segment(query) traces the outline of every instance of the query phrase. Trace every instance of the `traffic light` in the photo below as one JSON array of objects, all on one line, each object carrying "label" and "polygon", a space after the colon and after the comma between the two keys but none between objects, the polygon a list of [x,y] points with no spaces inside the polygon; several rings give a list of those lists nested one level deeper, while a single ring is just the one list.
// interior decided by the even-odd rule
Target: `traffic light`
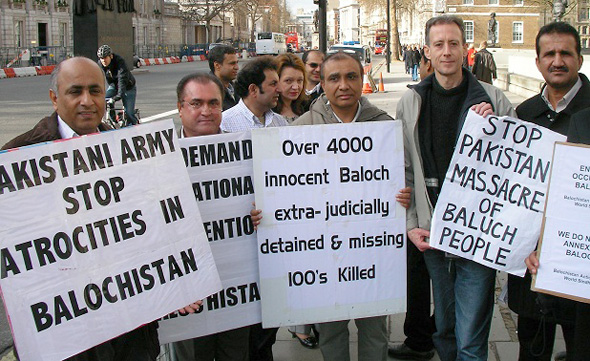
[{"label": "traffic light", "polygon": [[320,4],[320,0],[313,0],[314,5],[319,5]]}]

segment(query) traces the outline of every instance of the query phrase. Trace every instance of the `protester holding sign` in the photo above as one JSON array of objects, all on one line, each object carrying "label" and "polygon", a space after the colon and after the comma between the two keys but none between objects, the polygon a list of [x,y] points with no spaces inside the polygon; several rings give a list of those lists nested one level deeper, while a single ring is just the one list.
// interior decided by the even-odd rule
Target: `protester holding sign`
[{"label": "protester holding sign", "polygon": [[495,275],[494,270],[466,259],[446,257],[445,253],[430,248],[429,242],[432,213],[445,178],[459,132],[470,108],[484,116],[490,114],[490,104],[497,115],[513,115],[514,111],[509,101],[501,91],[488,84],[478,82],[470,72],[462,68],[462,62],[467,52],[463,22],[459,17],[446,15],[429,19],[425,29],[425,54],[432,62],[434,73],[404,94],[398,105],[396,116],[403,121],[406,156],[406,185],[415,189],[414,201],[407,213],[408,237],[424,255],[432,282],[435,308],[436,331],[433,336],[435,346],[442,361],[461,360],[487,360],[488,347],[487,343],[492,318]]},{"label": "protester holding sign", "polygon": [[[563,134],[567,134],[571,115],[590,106],[590,83],[587,77],[579,72],[582,62],[579,33],[570,25],[563,22],[553,22],[542,27],[536,37],[536,65],[546,81],[541,93],[523,102],[516,110],[518,117]],[[567,347],[574,338],[573,325],[575,302],[549,295],[538,294],[530,290],[532,277],[527,273],[524,278],[508,275],[508,303],[510,308],[518,314],[519,360],[524,361],[534,360],[549,361],[552,355],[555,336],[556,323],[561,324]]]},{"label": "protester holding sign", "polygon": [[[277,72],[277,65],[273,58],[264,55],[251,61],[238,73],[236,84],[236,91],[241,98],[238,104],[223,113],[221,129],[226,132],[238,132],[258,128],[284,126],[288,125],[287,121],[281,116],[273,112],[272,108],[277,106],[279,95],[279,76]],[[251,325],[250,344],[250,361],[273,361],[272,346],[276,340],[276,334],[279,328],[263,329],[261,324]]]},{"label": "protester holding sign", "polygon": [[[339,52],[326,58],[322,65],[320,74],[322,87],[325,93],[320,96],[317,101],[313,103],[310,110],[295,121],[292,125],[301,125],[343,123],[388,120],[393,119],[383,111],[371,105],[367,99],[362,97],[362,89],[363,69],[358,59],[343,52]],[[387,355],[386,315],[355,320],[359,333],[359,343],[358,354],[359,360],[385,360]],[[348,325],[349,320],[319,324],[320,342],[320,347],[325,360],[350,360],[349,348]],[[410,193],[404,193],[397,196],[405,199]]]},{"label": "protester holding sign", "polygon": [[[184,138],[219,134],[222,116],[223,94],[223,86],[215,76],[203,73],[195,73],[183,77],[177,87],[177,106],[182,124],[179,138]],[[250,326],[239,328],[214,334],[173,343],[178,361],[191,361],[195,360],[202,361],[244,361],[248,360]]]},{"label": "protester holding sign", "polygon": [[[8,142],[2,149],[12,148],[61,139],[66,139],[107,130],[101,122],[105,111],[105,79],[104,74],[97,63],[87,58],[81,57],[74,57],[58,64],[51,76],[49,93],[55,112],[50,116],[43,119],[31,130]],[[125,360],[144,361],[155,360],[159,352],[156,323],[153,322],[90,349],[66,360],[71,361],[94,361]]]}]

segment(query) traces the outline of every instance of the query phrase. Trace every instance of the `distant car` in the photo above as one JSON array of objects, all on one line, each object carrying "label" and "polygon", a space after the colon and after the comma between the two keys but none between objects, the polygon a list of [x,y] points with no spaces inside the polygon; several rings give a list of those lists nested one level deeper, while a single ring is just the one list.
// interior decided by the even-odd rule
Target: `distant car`
[{"label": "distant car", "polygon": [[382,54],[383,54],[384,47],[378,46],[376,46],[375,49],[375,55]]}]

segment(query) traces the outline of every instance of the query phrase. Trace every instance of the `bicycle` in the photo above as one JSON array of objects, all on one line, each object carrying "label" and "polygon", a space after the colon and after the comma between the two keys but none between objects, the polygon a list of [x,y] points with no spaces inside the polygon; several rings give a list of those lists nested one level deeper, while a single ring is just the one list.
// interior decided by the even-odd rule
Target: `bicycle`
[{"label": "bicycle", "polygon": [[[103,122],[114,129],[118,129],[129,126],[133,125],[130,120],[128,116],[125,112],[125,108],[117,108],[115,105],[115,101],[109,100],[111,101],[107,101],[107,109],[106,116]],[[138,120],[140,119],[139,109],[135,109],[134,112],[135,115]]]}]

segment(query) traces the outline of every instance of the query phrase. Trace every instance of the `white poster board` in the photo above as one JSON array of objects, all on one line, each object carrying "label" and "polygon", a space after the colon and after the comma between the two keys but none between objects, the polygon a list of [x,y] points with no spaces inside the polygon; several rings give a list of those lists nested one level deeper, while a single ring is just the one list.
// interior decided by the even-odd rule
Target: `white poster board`
[{"label": "white poster board", "polygon": [[197,314],[181,315],[176,312],[165,317],[159,324],[159,339],[162,344],[203,336],[242,327],[261,322],[261,317],[256,236],[250,217],[250,212],[254,198],[254,183],[252,173],[252,148],[250,132],[244,132],[186,138],[179,139],[180,145],[207,235],[224,290],[207,297],[203,302],[203,306]]},{"label": "white poster board", "polygon": [[312,323],[391,314],[405,311],[406,293],[405,209],[395,201],[395,196],[405,184],[403,154],[402,127],[399,121],[358,123],[271,128],[252,131],[256,204],[263,212],[262,222],[258,229],[258,252],[260,271],[263,327],[271,327]]},{"label": "white poster board", "polygon": [[433,247],[476,262],[488,267],[523,277],[526,269],[524,260],[534,249],[539,238],[551,162],[551,150],[555,142],[565,140],[564,136],[537,125],[514,118],[490,116],[484,119],[470,110],[458,139],[433,216],[430,243]]},{"label": "white poster board", "polygon": [[556,295],[576,300],[581,302],[590,303],[590,269],[588,265],[590,258],[590,229],[587,224],[590,219],[590,146],[567,143],[557,143],[555,146],[553,162],[546,207],[544,224],[539,253],[539,267],[537,275],[533,279],[533,290]]},{"label": "white poster board", "polygon": [[172,121],[168,120],[78,138],[17,149],[0,154],[0,235],[2,271],[0,283],[20,360],[61,360],[143,325],[220,290],[221,285],[178,144]]}]

